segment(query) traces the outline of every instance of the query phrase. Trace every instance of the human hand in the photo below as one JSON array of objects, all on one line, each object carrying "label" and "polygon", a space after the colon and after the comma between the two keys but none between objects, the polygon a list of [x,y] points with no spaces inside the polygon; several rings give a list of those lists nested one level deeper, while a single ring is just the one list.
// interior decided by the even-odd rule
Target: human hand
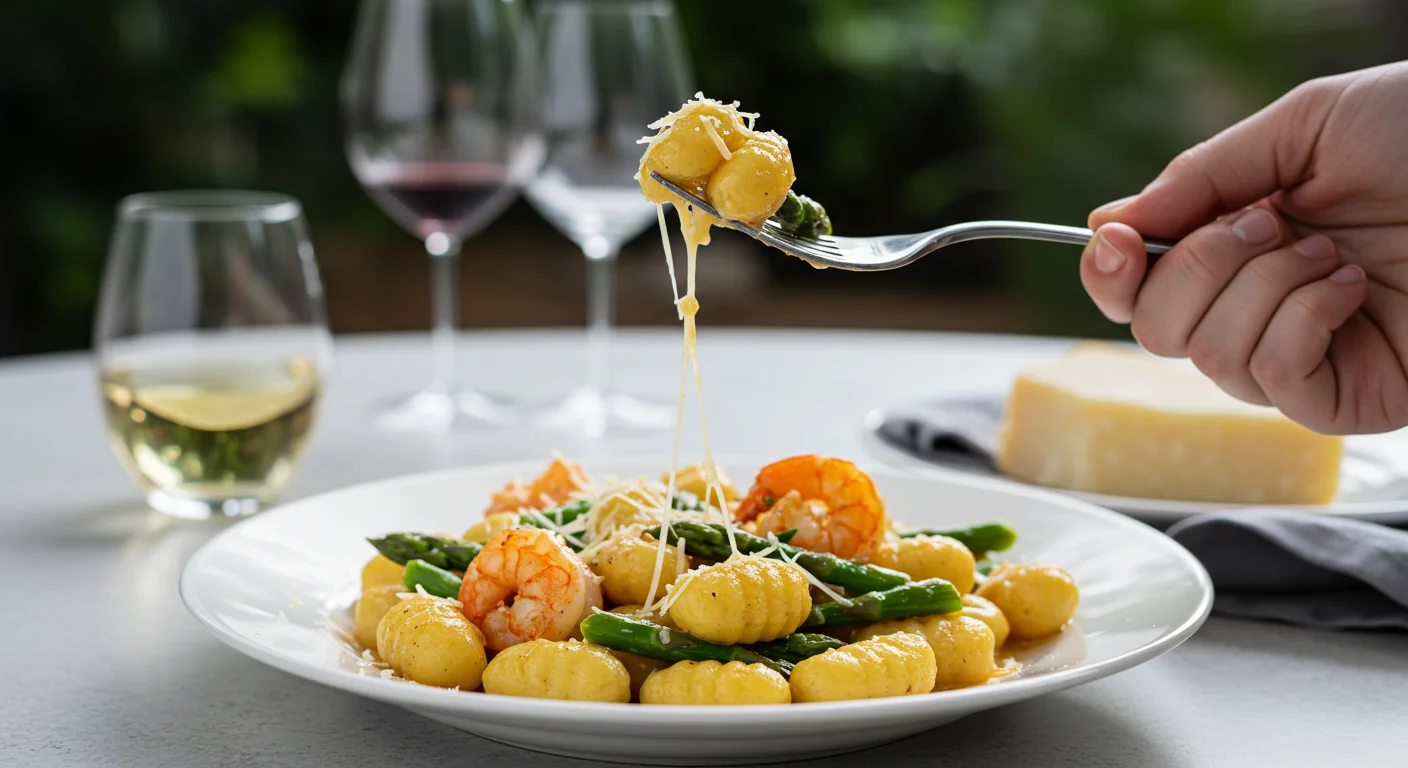
[{"label": "human hand", "polygon": [[[1130,323],[1135,338],[1154,355],[1187,358],[1228,393],[1244,401],[1273,406],[1313,430],[1335,434],[1383,432],[1408,425],[1408,147],[1408,61],[1306,83],[1253,116],[1178,156],[1139,194],[1094,210],[1088,223],[1097,232],[1081,258],[1082,283],[1103,313],[1115,322]],[[1150,267],[1140,236],[1179,241]]]}]

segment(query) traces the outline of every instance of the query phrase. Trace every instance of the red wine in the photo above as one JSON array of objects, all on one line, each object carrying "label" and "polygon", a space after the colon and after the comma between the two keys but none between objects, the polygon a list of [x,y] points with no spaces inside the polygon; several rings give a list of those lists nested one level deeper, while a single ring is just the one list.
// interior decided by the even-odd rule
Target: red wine
[{"label": "red wine", "polygon": [[365,167],[358,174],[371,195],[393,216],[419,236],[426,237],[436,232],[444,232],[464,237],[499,213],[517,192],[508,184],[505,166],[496,164],[440,163]]}]

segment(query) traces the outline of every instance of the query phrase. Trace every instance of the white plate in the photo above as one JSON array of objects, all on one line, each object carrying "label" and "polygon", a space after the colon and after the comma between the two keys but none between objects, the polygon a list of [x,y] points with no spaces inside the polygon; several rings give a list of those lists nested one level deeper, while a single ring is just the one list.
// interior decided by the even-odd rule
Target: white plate
[{"label": "white plate", "polygon": [[[1339,516],[1391,525],[1408,524],[1408,435],[1407,431],[1390,434],[1345,438],[1345,456],[1341,466],[1340,493],[1335,502],[1325,505],[1277,505],[1283,508]],[[1265,506],[1195,501],[1168,500],[1100,494],[1049,488],[1007,478],[991,468],[962,463],[923,459],[898,449],[879,436],[878,431],[887,411],[877,408],[868,413],[863,422],[864,438],[867,450],[879,460],[897,469],[922,474],[938,471],[945,477],[954,472],[975,476],[994,478],[1019,486],[1054,492],[1124,513],[1153,525],[1164,526],[1204,513]]]},{"label": "white plate", "polygon": [[[359,570],[374,552],[363,538],[398,530],[461,531],[476,520],[490,493],[511,478],[536,474],[542,461],[437,472],[362,485],[294,502],[233,527],[203,546],[186,565],[181,582],[181,597],[192,614],[222,641],[257,660],[310,680],[395,705],[480,736],[538,751],[612,761],[664,764],[727,764],[777,762],[853,750],[906,737],[985,709],[1035,697],[1122,671],[1169,651],[1194,633],[1207,616],[1213,595],[1207,574],[1189,553],[1161,534],[1128,518],[1064,497],[971,477],[924,478],[879,472],[875,478],[893,516],[913,525],[957,525],[998,520],[1014,525],[1020,537],[1009,558],[1057,563],[1071,572],[1082,590],[1076,621],[1064,634],[1027,656],[1025,672],[984,686],[926,695],[868,701],[747,707],[669,707],[534,700],[432,688],[381,677],[363,666],[328,624],[350,627],[349,607],[357,594]],[[657,476],[661,462],[624,459],[588,465],[595,476]],[[750,478],[763,461],[730,460],[722,463],[736,478]]]}]

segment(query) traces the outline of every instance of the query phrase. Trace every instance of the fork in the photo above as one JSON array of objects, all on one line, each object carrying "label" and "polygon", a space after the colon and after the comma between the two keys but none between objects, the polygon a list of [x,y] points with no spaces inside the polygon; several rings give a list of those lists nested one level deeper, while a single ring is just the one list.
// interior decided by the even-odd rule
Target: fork
[{"label": "fork", "polygon": [[[815,239],[802,238],[785,232],[771,219],[765,221],[761,228],[723,217],[707,202],[662,177],[655,171],[650,176],[667,189],[727,227],[740,231],[772,247],[816,265],[856,271],[880,271],[903,267],[939,249],[966,241],[997,238],[1034,240],[1084,245],[1092,238],[1094,232],[1087,228],[1014,221],[984,221],[960,223],[919,234],[855,238],[825,236]],[[1144,244],[1150,257],[1167,252],[1173,244],[1146,240]]]}]

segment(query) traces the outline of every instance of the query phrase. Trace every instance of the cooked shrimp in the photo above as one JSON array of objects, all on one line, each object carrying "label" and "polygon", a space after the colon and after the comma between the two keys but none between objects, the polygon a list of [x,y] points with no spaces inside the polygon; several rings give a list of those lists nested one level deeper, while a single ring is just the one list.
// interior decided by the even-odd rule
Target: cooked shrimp
[{"label": "cooked shrimp", "polygon": [[513,512],[526,508],[537,509],[546,509],[568,501],[574,494],[586,490],[590,484],[590,480],[579,465],[569,460],[560,458],[553,461],[540,476],[527,485],[515,481],[507,484],[503,489],[494,493],[484,513],[486,517],[494,513]]},{"label": "cooked shrimp", "polygon": [[541,529],[516,528],[498,531],[471,563],[464,577],[459,595],[464,615],[484,633],[487,647],[496,651],[536,639],[563,640],[571,636],[581,620],[603,604],[598,579],[576,555],[568,549],[559,535]]},{"label": "cooked shrimp", "polygon": [[745,521],[757,518],[755,523],[758,534],[776,533],[795,528],[798,532],[789,543],[804,548],[832,553],[842,557],[865,560],[882,541],[887,525],[884,507],[871,478],[849,461],[816,455],[804,455],[781,460],[763,468],[735,513],[735,520]]}]

